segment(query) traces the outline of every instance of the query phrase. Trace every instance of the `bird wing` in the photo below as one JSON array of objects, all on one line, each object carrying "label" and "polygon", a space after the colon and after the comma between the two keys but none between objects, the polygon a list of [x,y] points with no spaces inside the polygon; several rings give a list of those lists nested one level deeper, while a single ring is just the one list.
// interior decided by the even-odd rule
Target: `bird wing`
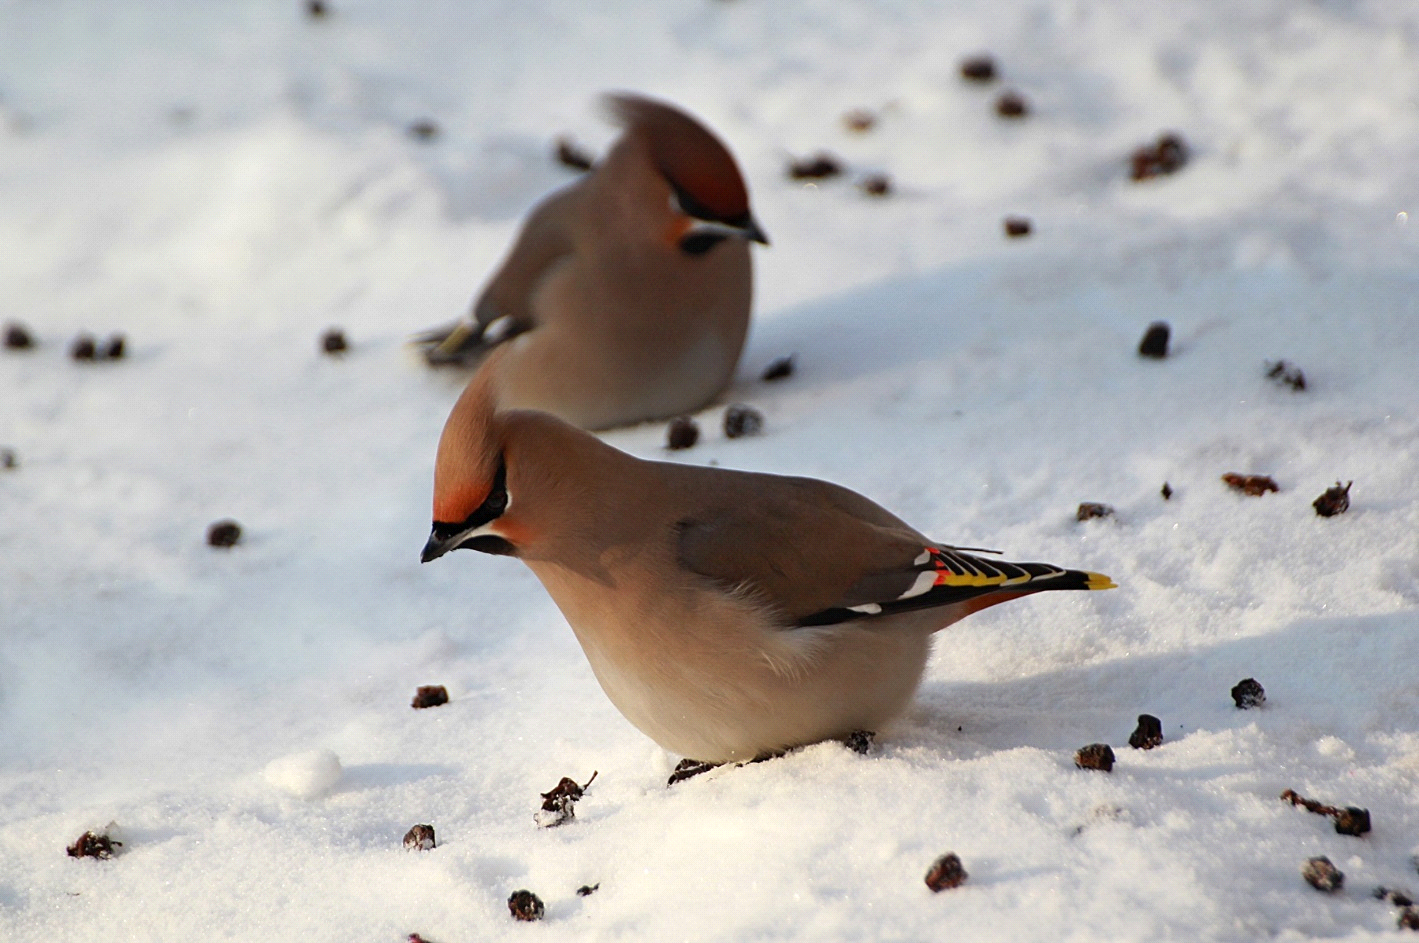
[{"label": "bird wing", "polygon": [[754,594],[775,611],[786,629],[874,619],[900,612],[964,604],[968,613],[1018,596],[1053,589],[1105,589],[1114,586],[1107,576],[1038,563],[1013,563],[985,558],[927,539],[864,497],[836,486],[804,479],[790,479],[789,494],[776,494],[771,499],[709,509],[677,524],[678,560],[682,567],[714,581],[726,590]]},{"label": "bird wing", "polygon": [[532,211],[504,261],[486,285],[474,305],[472,312],[475,321],[485,330],[496,321],[506,318],[521,330],[499,333],[502,338],[529,329],[538,323],[531,303],[538,287],[548,273],[572,254],[574,249],[571,225],[578,189],[574,186],[552,194]]},{"label": "bird wing", "polygon": [[431,365],[470,365],[479,361],[491,348],[535,327],[538,322],[532,299],[549,273],[573,257],[573,242],[569,222],[576,194],[574,187],[553,194],[532,211],[505,259],[487,283],[473,305],[470,319],[462,319],[418,334],[413,339]]}]

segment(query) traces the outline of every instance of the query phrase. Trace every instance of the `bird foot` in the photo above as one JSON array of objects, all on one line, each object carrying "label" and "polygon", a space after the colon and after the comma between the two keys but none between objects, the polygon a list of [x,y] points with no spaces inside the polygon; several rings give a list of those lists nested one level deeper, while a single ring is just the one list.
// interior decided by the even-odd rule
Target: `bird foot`
[{"label": "bird foot", "polygon": [[672,786],[680,782],[687,780],[716,768],[721,764],[705,762],[686,758],[680,761],[667,781],[667,786]]},{"label": "bird foot", "polygon": [[452,323],[417,334],[410,339],[410,343],[420,348],[430,366],[468,365],[482,352],[482,330],[478,325],[464,318]]},{"label": "bird foot", "polygon": [[875,731],[857,730],[849,734],[842,741],[847,748],[859,754],[866,755],[870,751],[876,736]]}]

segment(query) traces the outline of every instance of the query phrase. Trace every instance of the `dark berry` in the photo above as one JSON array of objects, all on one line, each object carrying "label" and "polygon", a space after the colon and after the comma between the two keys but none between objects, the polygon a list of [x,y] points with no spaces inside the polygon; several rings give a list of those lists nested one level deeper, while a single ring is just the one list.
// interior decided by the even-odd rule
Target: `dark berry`
[{"label": "dark berry", "polygon": [[403,846],[406,851],[425,851],[434,849],[436,845],[435,831],[432,825],[426,824],[416,824],[408,830],[403,839]]},{"label": "dark berry", "polygon": [[1029,112],[1028,104],[1022,95],[1014,91],[1006,91],[999,96],[995,104],[996,114],[1003,118],[1018,119],[1027,116]]},{"label": "dark berry", "polygon": [[527,890],[517,890],[508,899],[508,909],[515,920],[530,922],[542,919],[545,909],[542,901],[534,894]]},{"label": "dark berry", "polygon": [[842,120],[845,127],[848,131],[855,133],[865,133],[875,126],[877,117],[874,113],[865,109],[854,109],[844,114]]},{"label": "dark berry", "polygon": [[740,404],[730,405],[724,414],[723,427],[725,436],[730,439],[759,434],[763,429],[764,417],[760,412],[748,406]]},{"label": "dark berry", "polygon": [[1317,515],[1327,518],[1344,513],[1349,509],[1349,491],[1354,481],[1348,482],[1343,486],[1337,481],[1335,486],[1328,489],[1312,503]]},{"label": "dark berry", "polygon": [[1097,518],[1106,518],[1114,515],[1114,508],[1106,504],[1090,502],[1079,503],[1076,513],[1076,519],[1081,522]]},{"label": "dark berry", "polygon": [[31,349],[35,346],[34,338],[26,326],[18,322],[10,322],[5,325],[4,342],[5,348],[15,350]]},{"label": "dark berry", "polygon": [[69,352],[72,359],[79,361],[91,361],[96,359],[97,347],[95,339],[92,335],[85,333],[80,333],[71,343]]},{"label": "dark berry", "polygon": [[793,160],[790,164],[788,172],[791,179],[823,179],[840,175],[843,170],[841,163],[836,157],[826,152],[819,152],[811,156]]},{"label": "dark berry", "polygon": [[965,80],[978,83],[986,83],[995,79],[997,71],[994,59],[988,55],[982,54],[969,57],[961,62],[960,73]]},{"label": "dark berry", "polygon": [[1138,352],[1140,356],[1156,359],[1163,359],[1167,357],[1170,334],[1170,327],[1168,323],[1163,321],[1156,321],[1149,325],[1139,345]]},{"label": "dark berry", "polygon": [[115,333],[110,336],[105,344],[101,355],[106,359],[121,359],[125,356],[126,340],[124,335],[120,333]]},{"label": "dark berry", "polygon": [[344,354],[350,347],[342,329],[335,327],[331,327],[324,332],[321,337],[321,348],[324,353],[331,355]]},{"label": "dark berry", "polygon": [[1287,386],[1293,390],[1298,392],[1306,390],[1306,382],[1303,370],[1283,359],[1273,363],[1268,362],[1266,376],[1279,385]]},{"label": "dark berry", "polygon": [[937,892],[958,887],[968,879],[968,874],[964,868],[958,855],[954,853],[947,853],[935,860],[925,876],[925,883],[933,892]]},{"label": "dark berry", "polygon": [[699,436],[699,428],[694,419],[688,416],[680,416],[671,421],[667,430],[667,448],[673,450],[679,450],[691,448],[697,443]]},{"label": "dark berry", "polygon": [[1309,884],[1319,890],[1329,893],[1338,892],[1344,885],[1344,874],[1337,869],[1326,856],[1309,858],[1302,870],[1302,876]]},{"label": "dark berry", "polygon": [[771,362],[762,375],[762,380],[769,382],[787,378],[793,374],[795,367],[794,355],[790,355],[778,358]]},{"label": "dark berry", "polygon": [[892,186],[890,177],[885,174],[872,174],[862,179],[859,183],[860,189],[867,195],[878,197],[884,197],[891,194]]},{"label": "dark berry", "polygon": [[1163,729],[1160,719],[1152,715],[1143,714],[1138,716],[1137,727],[1129,738],[1129,745],[1136,749],[1149,750],[1161,745],[1164,741]]},{"label": "dark berry", "polygon": [[408,125],[407,132],[409,136],[419,141],[428,142],[437,138],[441,132],[439,125],[431,119],[420,119]]},{"label": "dark berry", "polygon": [[447,704],[450,700],[445,686],[439,685],[431,685],[429,686],[419,686],[411,702],[411,707],[415,709],[425,709]]},{"label": "dark berry", "polygon": [[1221,476],[1223,481],[1234,490],[1239,491],[1249,496],[1261,496],[1269,492],[1279,492],[1279,486],[1270,476],[1260,475],[1246,475],[1235,473],[1227,473]]},{"label": "dark berry", "polygon": [[71,845],[66,849],[68,856],[77,858],[90,857],[102,860],[110,859],[114,856],[116,847],[121,847],[122,843],[111,839],[107,834],[99,834],[92,831],[86,831]]},{"label": "dark berry", "polygon": [[1032,223],[1029,218],[1017,216],[1009,216],[1004,219],[1004,231],[1008,238],[1020,238],[1030,235],[1032,231]]},{"label": "dark berry", "polygon": [[1253,678],[1246,678],[1235,685],[1231,690],[1231,695],[1238,709],[1249,709],[1259,707],[1265,704],[1266,696],[1263,686]]},{"label": "dark berry", "polygon": [[1115,756],[1110,746],[1100,743],[1086,745],[1075,753],[1075,765],[1082,769],[1087,769],[1111,772],[1115,761]]},{"label": "dark berry", "polygon": [[209,526],[207,533],[207,543],[211,546],[221,548],[229,548],[237,544],[241,538],[242,533],[240,525],[233,520],[225,519],[216,522]]}]

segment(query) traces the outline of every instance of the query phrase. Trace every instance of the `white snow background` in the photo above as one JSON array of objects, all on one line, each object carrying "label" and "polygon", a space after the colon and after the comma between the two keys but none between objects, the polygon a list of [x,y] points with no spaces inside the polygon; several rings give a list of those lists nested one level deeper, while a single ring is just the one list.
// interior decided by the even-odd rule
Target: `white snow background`
[{"label": "white snow background", "polygon": [[[19,461],[0,473],[0,940],[432,940],[1361,940],[1402,934],[1373,886],[1419,888],[1419,316],[1419,50],[1419,6],[1399,0],[913,1],[626,0],[617,4],[339,0],[317,21],[297,2],[0,0],[0,319],[28,323],[40,346],[0,355],[0,441]],[[714,127],[738,156],[773,247],[757,252],[756,324],[729,400],[764,411],[763,436],[727,441],[711,408],[695,449],[668,455],[661,423],[605,435],[635,455],[828,478],[864,492],[940,540],[1109,573],[1117,591],[1036,596],[976,615],[942,634],[914,710],[865,757],[832,742],[665,788],[674,761],[613,710],[554,605],[518,561],[467,553],[422,566],[436,438],[463,379],[427,370],[405,346],[409,334],[462,313],[536,199],[575,177],[549,157],[560,133],[597,152],[615,136],[596,106],[605,89],[634,89],[679,103]],[[1184,135],[1193,159],[1178,175],[1131,183],[1128,154],[1168,129]],[[1283,789],[1372,812],[1374,830],[1358,839],[1277,798]],[[568,825],[538,829],[539,792],[600,772]],[[788,180],[786,161],[822,147],[842,157],[849,174],[813,185]],[[128,336],[124,360],[80,365],[65,350],[80,330]],[[122,826],[123,853],[110,861],[68,858],[65,845],[112,820]],[[961,888],[933,895],[922,876],[944,851],[958,852],[971,876]],[[1299,869],[1324,854],[1348,875],[1340,894],[1313,891]],[[1003,77],[987,87],[961,81],[959,60],[979,50],[995,54]],[[1354,482],[1350,512],[1322,520],[1310,502],[1338,479]],[[1148,753],[1125,745],[1139,713],[1161,716],[1168,740]],[[1221,484],[1223,472],[1272,474],[1281,492],[1246,498]],[[1173,325],[1172,357],[1142,360],[1138,340],[1157,318]],[[505,901],[522,887],[546,901],[542,923],[514,924]],[[1115,747],[1113,773],[1077,770],[1073,751],[1096,740]],[[1269,693],[1261,710],[1237,710],[1228,690],[1253,675]],[[235,549],[208,548],[206,526],[229,516],[246,530]],[[1027,97],[1029,117],[1002,121],[992,103],[1004,87]],[[416,712],[409,700],[419,684],[446,684],[451,703]],[[401,836],[419,821],[436,827],[438,848],[406,853]],[[1264,378],[1278,357],[1305,370],[1304,393]],[[799,371],[778,384],[757,379],[770,360],[795,352]],[[348,332],[350,353],[324,357],[317,339],[332,324]],[[895,191],[878,200],[854,185],[866,172],[890,173]],[[878,111],[877,127],[855,136],[840,121],[852,107]],[[1113,504],[1113,519],[1076,522],[1084,500]],[[1005,239],[1003,217],[1031,216],[1029,238]],[[427,142],[406,133],[421,118],[442,130]]]}]

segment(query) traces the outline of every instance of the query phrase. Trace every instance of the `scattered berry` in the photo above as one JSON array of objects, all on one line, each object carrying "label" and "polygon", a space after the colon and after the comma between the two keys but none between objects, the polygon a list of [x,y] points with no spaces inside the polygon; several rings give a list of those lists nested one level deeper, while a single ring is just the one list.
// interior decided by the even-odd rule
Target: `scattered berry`
[{"label": "scattered berry", "polygon": [[843,124],[848,131],[855,133],[866,133],[874,127],[877,121],[877,116],[871,111],[864,109],[853,109],[844,114],[842,118]]},{"label": "scattered berry", "polygon": [[1144,714],[1138,716],[1137,728],[1129,737],[1129,744],[1133,749],[1149,750],[1161,745],[1164,741],[1163,729],[1160,719],[1152,715]]},{"label": "scattered berry", "polygon": [[326,4],[321,0],[307,0],[305,7],[308,18],[320,19],[328,16],[328,10]]},{"label": "scattered berry", "polygon": [[122,359],[125,355],[126,339],[124,335],[120,333],[110,335],[102,351],[102,356],[106,359]]},{"label": "scattered berry", "polygon": [[981,54],[966,58],[960,65],[961,76],[968,81],[978,83],[987,83],[995,79],[997,71],[994,59],[989,54]]},{"label": "scattered berry", "polygon": [[434,849],[436,845],[435,831],[432,825],[426,824],[416,824],[408,830],[403,839],[403,846],[406,851],[426,851]]},{"label": "scattered berry", "polygon": [[1337,869],[1326,856],[1309,858],[1302,870],[1302,876],[1309,884],[1319,890],[1329,893],[1337,892],[1343,887],[1344,879],[1343,873]]},{"label": "scattered berry", "polygon": [[349,348],[348,342],[343,330],[337,327],[331,327],[324,332],[321,337],[321,348],[324,353],[331,355],[337,355],[345,353]]},{"label": "scattered berry", "polygon": [[534,894],[527,890],[517,890],[508,899],[508,909],[515,920],[530,922],[542,919],[545,909],[542,901]]},{"label": "scattered berry", "polygon": [[1304,798],[1293,790],[1287,789],[1282,793],[1280,798],[1294,805],[1301,806],[1313,813],[1328,816],[1334,819],[1336,833],[1357,836],[1367,833],[1371,830],[1370,817],[1368,810],[1356,807],[1340,808],[1323,804],[1317,801]]},{"label": "scattered berry", "polygon": [[1371,823],[1369,811],[1358,807],[1345,807],[1337,812],[1334,817],[1334,826],[1337,834],[1356,836],[1363,835],[1371,831]]},{"label": "scattered berry", "polygon": [[1106,518],[1114,515],[1114,508],[1106,504],[1090,502],[1079,503],[1076,513],[1076,519],[1081,522],[1096,518]]},{"label": "scattered berry", "polygon": [[1412,907],[1405,907],[1400,912],[1397,919],[1397,928],[1402,929],[1415,930],[1419,931],[1419,911]]},{"label": "scattered berry", "polygon": [[564,166],[579,171],[587,171],[593,168],[594,162],[591,156],[566,137],[559,137],[556,142],[554,153],[557,161]]},{"label": "scattered berry", "polygon": [[108,834],[86,831],[71,845],[66,848],[68,856],[78,858],[90,857],[106,861],[114,856],[116,847],[122,847],[122,842],[113,840]]},{"label": "scattered berry", "polygon": [[443,705],[449,703],[449,697],[445,685],[431,685],[429,686],[419,686],[411,702],[411,707],[415,709],[425,709]]},{"label": "scattered berry", "polygon": [[72,359],[79,361],[91,361],[96,359],[97,347],[95,339],[92,335],[85,333],[80,333],[71,343],[69,352]]},{"label": "scattered berry", "polygon": [[1392,889],[1382,886],[1374,888],[1372,895],[1375,899],[1389,902],[1398,907],[1409,907],[1413,905],[1413,898],[1408,892],[1398,889]]},{"label": "scattered berry", "polygon": [[1029,218],[1018,216],[1009,216],[1004,219],[1003,225],[1006,236],[1010,238],[1020,238],[1030,235],[1032,231],[1032,223]]},{"label": "scattered berry", "polygon": [[7,448],[0,448],[0,469],[9,470],[15,469],[18,465],[18,460],[17,455],[13,449]]},{"label": "scattered berry", "polygon": [[1187,163],[1189,156],[1187,147],[1181,136],[1175,133],[1166,133],[1161,135],[1153,145],[1141,147],[1135,150],[1131,159],[1131,176],[1134,181],[1140,181],[1163,175],[1169,175],[1178,171]]},{"label": "scattered berry", "polygon": [[216,522],[209,526],[207,533],[207,542],[210,546],[222,548],[230,548],[238,543],[242,533],[240,525],[232,519],[225,519]]},{"label": "scattered berry", "polygon": [[699,436],[699,428],[694,419],[688,416],[680,416],[670,422],[667,432],[667,448],[671,450],[679,450],[691,448],[697,443]]},{"label": "scattered berry", "polygon": [[1284,360],[1279,360],[1274,363],[1268,362],[1266,376],[1278,384],[1288,386],[1297,392],[1306,390],[1306,381],[1303,371],[1298,367]]},{"label": "scattered berry", "polygon": [[1349,507],[1349,491],[1354,481],[1348,482],[1343,486],[1337,481],[1335,486],[1328,489],[1312,503],[1317,515],[1328,518],[1346,512]]},{"label": "scattered berry", "polygon": [[843,741],[846,747],[856,753],[863,755],[868,754],[875,739],[875,731],[857,730],[849,734]]},{"label": "scattered berry", "polygon": [[843,170],[841,163],[836,157],[826,152],[819,152],[812,156],[793,160],[790,164],[788,172],[791,179],[823,179],[840,175]]},{"label": "scattered berry", "polygon": [[594,781],[598,773],[594,771],[589,781],[583,785],[568,777],[563,777],[554,789],[541,795],[543,800],[540,811],[534,814],[534,819],[539,826],[548,828],[559,826],[575,818],[575,803],[582,798],[585,792]]},{"label": "scattered berry", "polygon": [[1090,769],[1111,772],[1115,761],[1115,756],[1110,746],[1100,743],[1086,745],[1075,753],[1075,765],[1082,769]]},{"label": "scattered berry", "polygon": [[1241,492],[1249,496],[1261,496],[1268,492],[1279,492],[1279,487],[1271,477],[1262,475],[1244,475],[1236,473],[1227,473],[1221,476],[1222,480],[1233,489]]},{"label": "scattered berry", "polygon": [[958,887],[967,880],[968,874],[964,868],[958,855],[954,853],[947,853],[935,860],[925,876],[925,883],[931,891],[937,892]]},{"label": "scattered berry", "polygon": [[28,328],[20,322],[11,322],[6,323],[4,337],[4,347],[8,349],[17,350],[29,349],[35,346],[34,338]]},{"label": "scattered berry", "polygon": [[431,119],[419,119],[408,126],[407,131],[408,135],[416,140],[426,142],[432,141],[440,135],[441,130],[438,124]]},{"label": "scattered berry", "polygon": [[786,378],[793,374],[795,367],[794,354],[774,359],[765,370],[761,377],[763,381],[770,382]]},{"label": "scattered berry", "polygon": [[1170,334],[1170,327],[1168,323],[1163,321],[1156,321],[1149,325],[1139,345],[1138,352],[1140,356],[1156,359],[1163,359],[1167,357]]},{"label": "scattered berry", "polygon": [[731,439],[758,434],[763,430],[764,416],[757,410],[743,404],[734,404],[727,409],[724,415],[723,424],[724,434]]},{"label": "scattered berry", "polygon": [[1170,499],[1174,492],[1169,483],[1165,481],[1160,491],[1161,495],[1165,501]]},{"label": "scattered berry", "polygon": [[594,885],[583,885],[576,890],[576,894],[581,897],[587,897],[596,892],[599,888],[599,882]]},{"label": "scattered berry", "polygon": [[1266,696],[1263,686],[1253,678],[1246,678],[1236,684],[1231,690],[1231,695],[1238,709],[1248,709],[1260,707],[1266,703]]},{"label": "scattered berry", "polygon": [[890,195],[892,190],[891,178],[885,174],[872,174],[862,179],[859,183],[859,187],[865,194],[876,197],[884,197]]},{"label": "scattered berry", "polygon": [[1027,116],[1029,112],[1028,104],[1022,95],[1015,91],[1011,90],[1002,93],[996,100],[995,109],[998,116],[1011,119],[1018,119]]}]

